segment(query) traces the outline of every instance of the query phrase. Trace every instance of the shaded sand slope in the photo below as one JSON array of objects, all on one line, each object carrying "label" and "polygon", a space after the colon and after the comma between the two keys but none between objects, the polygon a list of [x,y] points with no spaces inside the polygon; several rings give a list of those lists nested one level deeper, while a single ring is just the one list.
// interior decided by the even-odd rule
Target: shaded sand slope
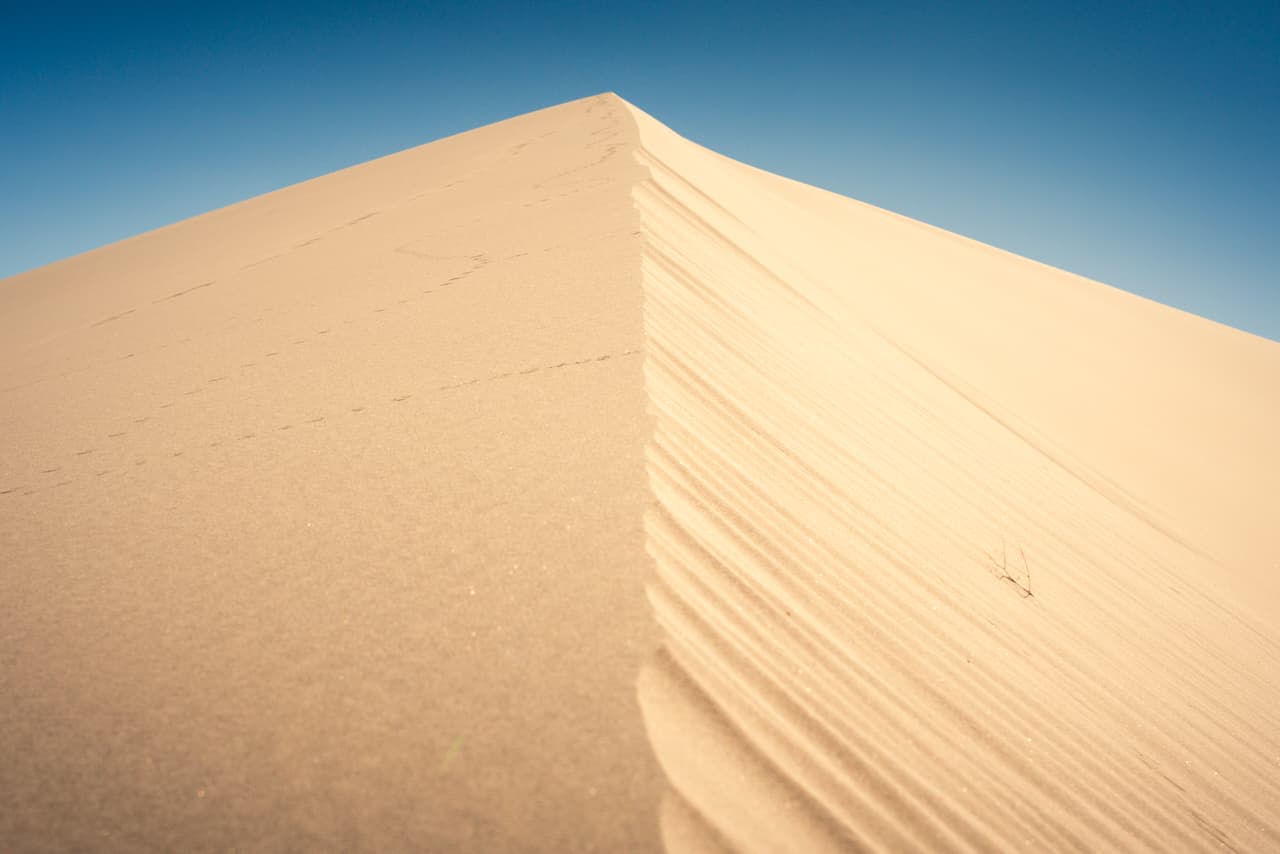
[{"label": "shaded sand slope", "polygon": [[646,722],[672,789],[663,810],[664,835],[671,849],[817,850],[1280,850],[1280,671],[1276,481],[1280,471],[1280,345],[1252,337],[840,197],[760,172],[694,146],[635,109],[648,177],[636,190],[645,232],[646,383],[656,422],[648,466],[656,503],[648,519],[649,545],[658,570],[649,592],[667,641],[639,682]]},{"label": "shaded sand slope", "polygon": [[0,848],[7,850],[641,850],[656,846],[661,785],[635,701],[635,674],[657,639],[644,593],[647,417],[642,377],[638,221],[630,191],[643,172],[633,158],[635,127],[617,100],[596,98],[542,111],[288,188],[0,283]]}]

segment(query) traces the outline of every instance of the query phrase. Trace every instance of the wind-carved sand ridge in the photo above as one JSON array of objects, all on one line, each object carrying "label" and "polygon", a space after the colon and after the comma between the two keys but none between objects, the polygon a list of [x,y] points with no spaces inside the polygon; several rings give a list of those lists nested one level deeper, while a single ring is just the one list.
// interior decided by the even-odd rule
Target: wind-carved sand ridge
[{"label": "wind-carved sand ridge", "polygon": [[0,687],[0,848],[19,850],[720,850],[1263,850],[1280,847],[1279,528],[1273,521],[1280,415],[1280,346],[729,160],[686,141],[619,98],[607,94],[529,114],[259,197],[0,282]]},{"label": "wind-carved sand ridge", "polygon": [[[667,641],[641,678],[640,696],[653,746],[673,787],[664,806],[664,838],[670,850],[1265,850],[1280,846],[1280,725],[1277,660],[1274,587],[1258,582],[1276,558],[1275,535],[1257,524],[1280,468],[1274,425],[1280,422],[1280,347],[838,197],[759,172],[700,149],[636,110],[648,179],[635,190],[644,225],[646,387],[657,422],[647,461],[656,502],[646,524],[656,572],[649,594]],[[1154,427],[1149,441],[1208,460],[1181,474],[1121,465],[1113,483],[1080,459],[1108,428],[1121,454],[1132,432]],[[1129,492],[1159,497],[1163,489],[1224,505],[1239,517],[1202,540]],[[1128,359],[1176,370],[1199,359],[1212,367],[1147,378],[1126,364],[1090,375],[1089,365]],[[1236,537],[1233,553],[1270,564],[1238,566],[1204,557]],[[955,356],[929,332],[946,325],[960,342]],[[1089,411],[1119,398],[1140,411]],[[1075,379],[1022,397],[1027,384]],[[1080,340],[1100,352],[1072,365]],[[1208,369],[1221,371],[1216,390],[1199,385]],[[1206,392],[1224,414],[1201,415]]]}]

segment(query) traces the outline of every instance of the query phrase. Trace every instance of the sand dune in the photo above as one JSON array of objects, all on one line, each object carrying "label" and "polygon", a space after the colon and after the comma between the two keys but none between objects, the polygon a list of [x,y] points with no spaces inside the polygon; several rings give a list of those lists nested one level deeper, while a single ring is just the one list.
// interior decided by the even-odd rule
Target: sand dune
[{"label": "sand dune", "polygon": [[635,131],[619,103],[571,103],[284,189],[0,284],[0,388],[3,650],[0,672],[0,850],[231,850],[619,850],[657,846],[661,782],[635,702],[635,674],[658,640],[645,595],[644,510],[649,500],[642,453],[649,431],[643,386],[639,223],[629,193],[643,172],[623,148]]},{"label": "sand dune", "polygon": [[270,194],[0,282],[0,594],[1,622],[0,841],[13,850],[760,850],[1265,850],[1280,847],[1280,565],[1274,494],[1280,467],[1280,346],[742,164],[691,144],[618,97],[604,95],[533,113]]},{"label": "sand dune", "polygon": [[771,176],[700,149],[637,112],[647,178],[636,190],[645,230],[646,383],[657,420],[648,466],[656,501],[647,526],[658,575],[649,592],[667,643],[640,683],[647,724],[673,789],[664,824],[671,848],[704,848],[709,838],[743,850],[1128,850],[1267,849],[1280,845],[1280,722],[1277,706],[1275,474],[1280,473],[1280,347],[840,197]]}]

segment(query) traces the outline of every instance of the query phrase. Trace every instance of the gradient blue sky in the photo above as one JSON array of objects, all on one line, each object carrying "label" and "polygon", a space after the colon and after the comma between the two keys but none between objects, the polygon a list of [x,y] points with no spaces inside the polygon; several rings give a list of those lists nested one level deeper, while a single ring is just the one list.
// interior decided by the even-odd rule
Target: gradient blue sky
[{"label": "gradient blue sky", "polygon": [[1052,4],[846,3],[838,11],[752,3],[398,3],[273,3],[55,3],[5,6],[0,21],[0,277],[8,275],[257,194],[495,120],[606,90],[617,92],[686,136],[740,160],[830,189],[1280,341],[1280,4],[1084,3]]}]

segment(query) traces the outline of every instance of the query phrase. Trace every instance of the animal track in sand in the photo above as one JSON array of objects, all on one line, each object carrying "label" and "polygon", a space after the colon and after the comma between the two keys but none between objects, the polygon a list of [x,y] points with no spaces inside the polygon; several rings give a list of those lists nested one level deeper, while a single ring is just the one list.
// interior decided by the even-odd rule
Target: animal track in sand
[{"label": "animal track in sand", "polygon": [[169,295],[153,301],[153,304],[158,304],[184,296],[198,290],[210,287],[216,283],[213,281],[208,281],[173,293]]},{"label": "animal track in sand", "polygon": [[[428,260],[470,260],[470,267],[462,272],[450,277],[430,288],[421,288],[415,283],[408,297],[396,299],[396,305],[408,305],[441,287],[445,287],[458,282],[473,274],[491,262],[490,258],[484,253],[461,256],[434,256],[413,251],[405,245],[394,250]],[[140,351],[133,351],[116,357],[93,361],[80,367],[0,389],[0,394],[5,394],[39,384],[97,370],[124,360],[165,350],[180,344],[190,343],[193,339],[189,336],[179,341],[168,341]],[[217,281],[208,281],[152,301],[153,306],[212,286]],[[134,307],[94,323],[93,326],[99,326],[132,315],[138,310]],[[196,336],[201,338],[220,333],[211,330]],[[314,333],[320,335],[329,334],[332,329],[326,328]],[[268,357],[278,356],[281,351],[277,350],[264,354]],[[252,322],[260,322],[263,315],[248,319]],[[344,319],[343,324],[351,324],[350,319]],[[250,362],[240,366],[250,366],[256,363]],[[303,342],[296,339],[291,343],[298,344]]]},{"label": "animal track in sand", "polygon": [[[178,342],[164,342],[150,348],[107,359],[92,361],[88,364],[53,375],[40,377],[26,382],[0,388],[1,395],[46,382],[97,370],[119,361],[168,349],[176,344],[189,343],[192,339],[188,337]],[[472,267],[458,277],[450,278],[448,282],[453,282],[472,273],[489,263],[490,259],[482,253],[468,256],[434,256],[413,251],[408,244],[393,250],[430,260],[454,260],[465,258],[472,261]],[[218,280],[211,280],[191,286],[156,299],[151,299],[150,305],[158,305],[219,284]],[[140,307],[135,306],[92,323],[89,328],[102,326],[128,317],[136,313]],[[281,252],[261,258],[241,267],[241,271],[254,268],[286,256],[290,252]],[[383,212],[379,209],[355,218],[331,230],[336,230],[360,223]],[[295,245],[295,249],[319,241],[320,235]],[[224,328],[201,333],[200,337],[226,333]],[[417,289],[416,293],[423,295],[430,293],[432,289]],[[258,322],[263,318],[243,319],[249,322]],[[460,179],[446,186],[453,186],[464,181]],[[232,320],[241,320],[233,315]]]},{"label": "animal track in sand", "polygon": [[460,382],[437,387],[437,391],[444,391],[456,389],[480,383],[499,380],[517,376],[530,376],[540,372],[584,365],[640,354],[641,349],[634,349],[615,353],[608,353],[588,358],[545,365],[491,375],[487,377],[479,377]]},{"label": "animal track in sand", "polygon": [[345,225],[345,227],[352,226],[376,216],[381,212],[380,210],[371,212],[355,218],[349,221]]},{"label": "animal track in sand", "polygon": [[[435,392],[450,391],[473,385],[518,377],[527,377],[538,373],[594,364],[641,354],[639,348],[612,353],[606,353],[575,360],[568,360],[480,377],[436,387]],[[228,439],[214,439],[188,449],[180,449],[166,453],[154,454],[152,458],[172,459],[184,456],[188,450],[210,450],[228,447],[236,441],[249,441],[259,437],[259,432],[240,430]],[[334,422],[323,414],[309,418],[277,426],[273,432],[278,434],[293,431],[305,425],[320,425]],[[35,494],[43,489],[50,489],[75,483],[75,478],[65,479],[45,487],[35,487],[22,491],[23,496]],[[386,403],[402,404],[415,398],[414,391],[384,399]],[[345,407],[353,415],[365,412],[370,408],[368,404]],[[118,469],[108,468],[91,472],[95,479],[118,471]],[[41,474],[47,475],[60,472],[63,466],[54,466],[39,470]],[[84,457],[95,453],[96,448],[88,448],[74,453],[74,457]],[[0,491],[0,496],[18,492],[22,486],[12,486]],[[148,458],[135,458],[133,466],[144,465]],[[111,438],[124,437],[126,432],[110,434]],[[171,403],[161,405],[161,409],[172,405]]]},{"label": "animal track in sand", "polygon": [[278,253],[262,258],[241,267],[241,271],[252,269],[278,259],[285,256],[286,253]]},{"label": "animal track in sand", "polygon": [[91,328],[98,327],[123,318],[136,312],[136,308],[131,308],[129,309],[108,317],[91,324]]},{"label": "animal track in sand", "polygon": [[597,159],[586,164],[569,169],[552,175],[545,179],[534,184],[532,189],[552,189],[565,186],[560,179],[564,179],[582,172],[591,170],[603,164],[616,155],[622,147],[619,143],[610,143],[605,146],[605,152]]},{"label": "animal track in sand", "polygon": [[[520,375],[528,376],[542,371],[559,369],[631,354],[639,351],[628,351],[624,353],[603,355],[571,362],[563,362],[485,377],[477,377],[462,382],[439,387],[437,392]],[[475,253],[467,256],[452,256],[456,258],[465,258],[471,263],[469,268],[442,281],[435,287],[417,291],[412,299],[398,299],[395,305],[405,305],[417,298],[434,293],[435,289],[456,285],[492,262],[487,253]],[[235,374],[222,374],[207,379],[204,386],[184,391],[178,399],[157,404],[157,411],[173,409],[181,400],[195,396],[209,387],[227,384],[235,379]],[[164,300],[171,299],[210,286],[215,282],[209,282],[172,294]],[[429,260],[445,260],[412,250],[408,247],[401,247],[399,251]],[[146,352],[152,352],[190,342],[190,336],[179,342],[166,342]],[[129,420],[135,425],[155,421],[153,415],[142,415]],[[404,403],[414,395],[406,394],[390,398],[391,403]],[[129,431],[116,431],[105,435],[112,439],[124,439]],[[251,432],[232,437],[243,441],[256,438],[259,434]],[[215,439],[202,447],[210,449],[222,447],[225,442]],[[266,352],[262,358],[277,358],[284,354],[279,349]],[[503,261],[528,256],[528,251],[505,256]],[[313,336],[330,335],[333,329],[326,327],[316,331]],[[256,361],[240,363],[241,371],[261,364]],[[305,420],[310,425],[325,423],[325,416]],[[366,405],[348,408],[352,414],[367,411]],[[78,451],[74,456],[85,456],[95,452],[93,448]],[[296,338],[291,342],[295,345],[307,344],[308,338]],[[22,488],[15,485],[2,494],[14,494]],[[130,352],[116,361],[135,357],[138,353]],[[51,474],[61,468],[43,469],[42,474]],[[24,496],[34,494],[39,488],[23,491]],[[297,425],[278,427],[277,431],[289,430]],[[106,363],[96,363],[81,370],[88,370]],[[143,465],[147,460],[139,459],[134,462],[135,466]],[[349,318],[343,321],[344,326],[352,325],[353,321]],[[183,455],[181,450],[172,454],[170,458]],[[112,470],[95,473],[95,477],[104,475]],[[61,486],[75,481],[60,481]]]}]

